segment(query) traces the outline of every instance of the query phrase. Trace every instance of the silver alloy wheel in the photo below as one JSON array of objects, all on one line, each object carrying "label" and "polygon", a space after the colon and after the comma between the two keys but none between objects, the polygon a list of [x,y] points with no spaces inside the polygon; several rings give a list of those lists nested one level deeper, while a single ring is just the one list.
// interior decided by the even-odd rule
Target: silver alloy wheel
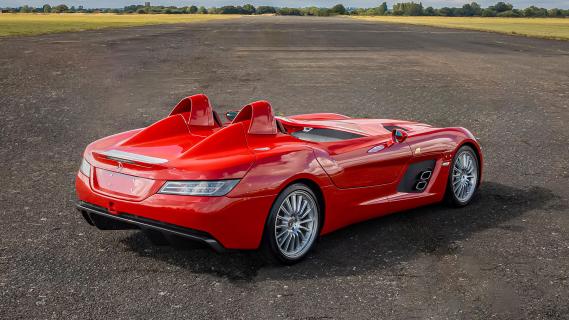
[{"label": "silver alloy wheel", "polygon": [[297,190],[287,196],[280,206],[275,219],[275,237],[277,246],[280,252],[286,257],[290,259],[295,259],[305,254],[310,248],[316,237],[319,216],[318,212],[318,208],[314,199],[307,191]]},{"label": "silver alloy wheel", "polygon": [[476,188],[478,176],[478,166],[477,161],[471,152],[463,151],[458,154],[457,153],[452,172],[452,187],[455,197],[461,202],[468,202],[474,193]]}]

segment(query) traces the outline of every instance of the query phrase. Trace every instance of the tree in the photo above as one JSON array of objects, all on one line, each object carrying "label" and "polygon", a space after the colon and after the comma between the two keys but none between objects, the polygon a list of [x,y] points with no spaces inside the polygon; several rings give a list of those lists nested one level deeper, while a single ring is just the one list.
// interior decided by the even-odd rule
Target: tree
[{"label": "tree", "polygon": [[198,9],[197,13],[200,14],[207,14],[208,12],[208,11],[204,6],[200,6]]},{"label": "tree", "polygon": [[551,17],[562,17],[563,15],[563,11],[557,8],[553,8],[553,9],[548,10],[548,16]]},{"label": "tree", "polygon": [[272,14],[276,13],[276,9],[274,7],[270,6],[259,6],[256,11],[258,15],[259,14]]},{"label": "tree", "polygon": [[318,16],[319,10],[319,8],[314,6],[310,7],[307,7],[302,9],[302,11],[303,15],[308,16]]},{"label": "tree", "polygon": [[469,4],[464,4],[458,11],[458,15],[461,16],[473,16],[472,9],[471,5]]},{"label": "tree", "polygon": [[42,8],[44,13],[50,13],[51,11],[51,6],[48,4],[44,4]]},{"label": "tree", "polygon": [[451,8],[447,7],[444,7],[437,10],[437,15],[442,16],[453,16],[453,10]]},{"label": "tree", "polygon": [[[503,2],[498,2],[497,4],[493,6],[494,10],[498,13],[507,11],[511,11],[513,8],[514,7],[510,4],[507,4]],[[490,8],[492,8],[491,6]]]},{"label": "tree", "polygon": [[215,13],[224,14],[237,14],[241,13],[239,9],[236,7],[232,5],[228,5],[230,6],[224,6],[215,11],[217,12]]},{"label": "tree", "polygon": [[430,6],[428,7],[424,10],[424,15],[428,16],[432,16],[436,15],[435,10],[433,7]]},{"label": "tree", "polygon": [[33,12],[33,8],[29,7],[28,5],[24,5],[19,8],[19,12],[22,13],[29,13]]},{"label": "tree", "polygon": [[388,9],[387,4],[388,3],[384,2],[378,7],[377,12],[380,15],[386,15],[388,13]]},{"label": "tree", "polygon": [[336,5],[332,7],[330,11],[335,14],[343,15],[347,12],[346,11],[345,7],[341,4],[336,4]]},{"label": "tree", "polygon": [[372,16],[374,16],[379,15],[378,8],[370,8],[366,10],[365,11],[365,15]]},{"label": "tree", "polygon": [[331,9],[325,8],[321,8],[313,6],[312,7],[300,8],[301,15],[308,16],[330,16],[331,12]]},{"label": "tree", "polygon": [[473,15],[476,16],[480,16],[482,14],[482,10],[481,6],[477,3],[476,2],[472,2],[470,5],[472,9]]},{"label": "tree", "polygon": [[523,10],[523,12],[524,16],[529,17],[543,17],[547,16],[547,10],[544,8],[539,8],[535,6],[531,6]]},{"label": "tree", "polygon": [[187,13],[194,14],[198,12],[198,7],[194,5],[193,5],[189,7],[188,7],[186,11]]},{"label": "tree", "polygon": [[244,14],[255,14],[256,12],[256,10],[254,6],[250,4],[245,4],[242,9]]},{"label": "tree", "polygon": [[64,4],[61,4],[54,7],[52,11],[56,13],[63,13],[68,11],[69,10],[68,6]]},{"label": "tree", "polygon": [[487,9],[483,9],[482,12],[481,16],[486,17],[495,17],[496,15],[496,11],[492,8],[485,8]]},{"label": "tree", "polygon": [[481,7],[475,2],[471,2],[473,3],[463,5],[461,14],[459,15],[466,16],[477,16],[481,15]]},{"label": "tree", "polygon": [[298,16],[302,15],[301,11],[297,8],[293,8],[283,7],[284,8],[279,8],[277,12],[280,15],[291,15]]},{"label": "tree", "polygon": [[393,15],[418,16],[423,15],[423,7],[421,3],[407,2],[405,3],[398,3],[393,6]]},{"label": "tree", "polygon": [[319,16],[330,16],[331,12],[331,10],[327,8],[318,8],[318,11],[316,15]]}]

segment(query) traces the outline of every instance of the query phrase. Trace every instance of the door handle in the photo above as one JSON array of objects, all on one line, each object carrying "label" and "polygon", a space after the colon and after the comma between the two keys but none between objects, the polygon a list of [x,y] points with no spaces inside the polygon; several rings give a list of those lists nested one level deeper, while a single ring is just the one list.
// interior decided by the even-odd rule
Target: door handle
[{"label": "door handle", "polygon": [[385,149],[385,145],[383,144],[379,144],[381,145],[377,145],[371,148],[366,152],[370,153],[376,153],[384,149]]}]

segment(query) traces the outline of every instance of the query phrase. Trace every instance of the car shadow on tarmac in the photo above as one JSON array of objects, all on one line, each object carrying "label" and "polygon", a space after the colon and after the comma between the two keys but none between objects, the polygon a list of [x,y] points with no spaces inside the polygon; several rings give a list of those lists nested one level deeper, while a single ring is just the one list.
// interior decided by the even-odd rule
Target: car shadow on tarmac
[{"label": "car shadow on tarmac", "polygon": [[[525,227],[515,222],[509,225],[509,221],[531,210],[542,209],[558,210],[555,204],[559,198],[550,190],[538,187],[520,189],[492,182],[485,182],[477,196],[469,206],[460,209],[450,208],[440,204],[395,214],[354,225],[333,233],[322,238],[315,250],[305,261],[293,266],[283,266],[267,265],[257,252],[243,252],[218,254],[206,248],[180,244],[173,246],[153,246],[141,232],[134,233],[122,240],[127,250],[135,252],[142,256],[158,259],[195,273],[209,274],[237,281],[304,279],[365,274],[370,271],[396,266],[419,255],[434,255],[441,256],[460,253],[462,241],[466,241],[471,235],[484,230],[495,228],[507,230],[511,232],[523,232]],[[262,279],[257,279],[260,269],[264,269]],[[282,272],[282,268],[288,268],[287,272]]]}]

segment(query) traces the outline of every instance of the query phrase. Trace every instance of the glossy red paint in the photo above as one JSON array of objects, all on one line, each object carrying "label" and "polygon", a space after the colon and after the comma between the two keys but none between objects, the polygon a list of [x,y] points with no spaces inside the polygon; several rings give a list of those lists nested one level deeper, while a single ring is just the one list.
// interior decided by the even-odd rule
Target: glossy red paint
[{"label": "glossy red paint", "polygon": [[277,129],[275,119],[270,104],[265,101],[257,101],[245,106],[237,115],[231,124],[233,124],[244,122],[248,123],[248,134],[257,135],[273,135],[277,133]]},{"label": "glossy red paint", "polygon": [[189,127],[201,127],[212,128],[217,126],[214,119],[213,109],[207,97],[203,94],[199,94],[184,98],[176,105],[170,114],[170,116],[177,114],[182,114]]},{"label": "glossy red paint", "polygon": [[[169,116],[146,128],[133,130],[95,141],[86,148],[84,157],[91,166],[90,178],[78,171],[76,182],[78,200],[107,209],[111,214],[120,215],[125,213],[173,225],[207,232],[227,249],[254,249],[259,246],[268,213],[277,195],[288,185],[297,181],[304,181],[320,195],[324,211],[324,224],[321,229],[322,235],[354,223],[380,216],[441,201],[445,193],[449,170],[448,165],[458,148],[465,144],[471,145],[478,153],[481,171],[483,159],[480,146],[472,134],[464,128],[434,128],[428,125],[414,122],[384,119],[356,119],[336,114],[310,114],[285,117],[275,117],[268,101],[259,101],[246,105],[231,123],[221,126],[206,95],[195,95],[184,99],[177,104]],[[219,180],[240,179],[239,183],[226,195],[217,197],[169,195],[158,193],[166,181],[193,180]],[[401,192],[398,187],[409,165],[425,160],[433,160],[435,164],[431,180],[423,192]],[[322,142],[298,139],[294,132],[309,132],[314,129],[331,130],[353,134],[354,138]],[[393,128],[403,131],[406,136],[403,142],[394,141],[392,133]],[[278,120],[286,132],[279,130]]]}]

